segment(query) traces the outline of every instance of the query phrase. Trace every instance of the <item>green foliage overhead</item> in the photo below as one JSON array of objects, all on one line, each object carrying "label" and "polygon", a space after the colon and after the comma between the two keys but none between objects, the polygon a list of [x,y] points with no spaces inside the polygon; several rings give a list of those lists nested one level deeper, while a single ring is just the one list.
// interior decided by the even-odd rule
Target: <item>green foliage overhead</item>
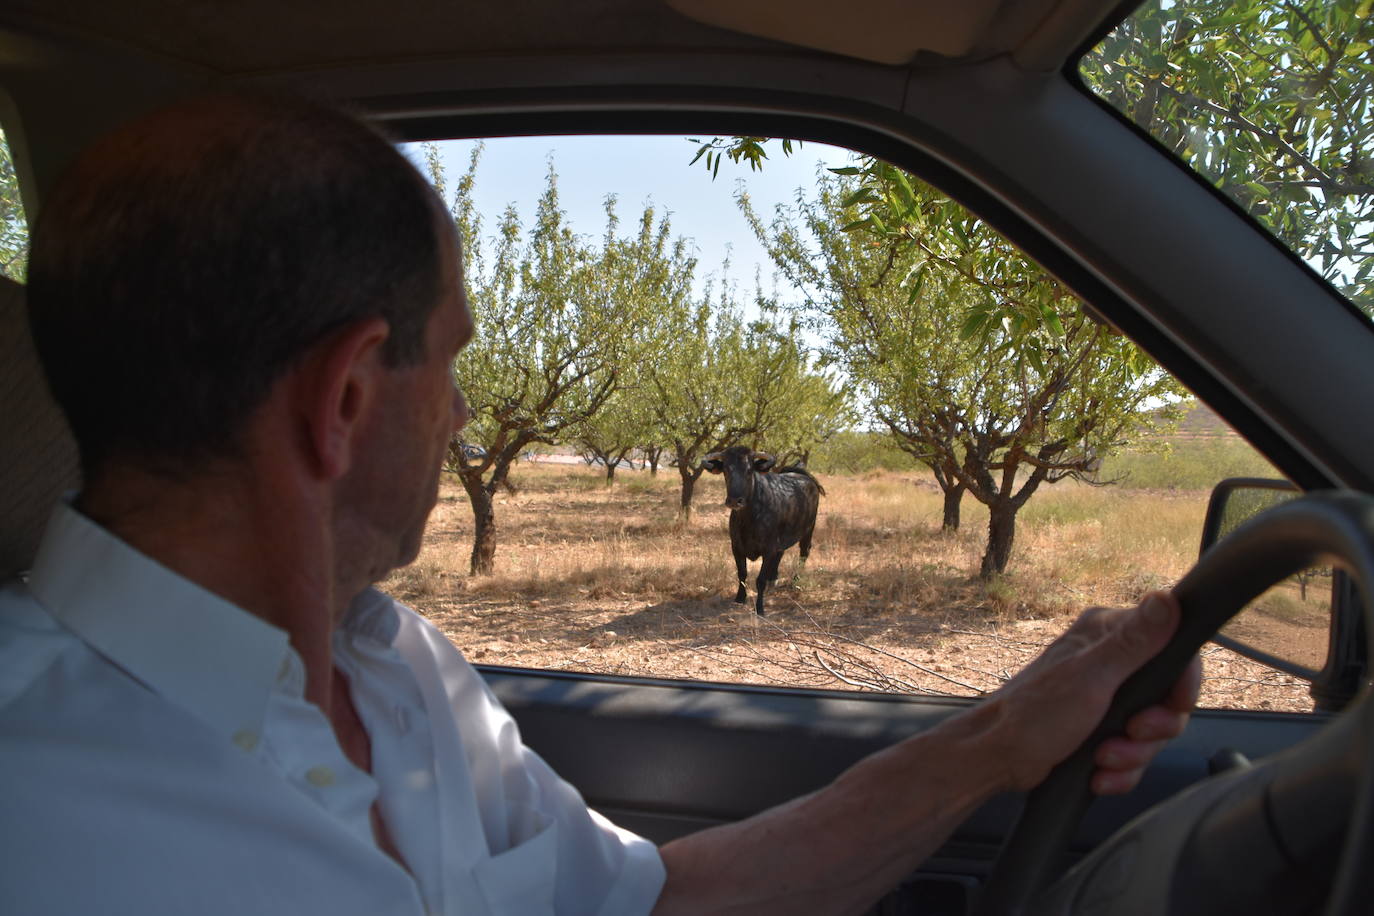
[{"label": "green foliage overhead", "polygon": [[[1374,313],[1374,14],[1369,0],[1153,0],[1140,7],[1079,61],[1085,87],[1125,114],[1231,198],[1366,312]],[[841,172],[860,180],[846,203],[859,211],[842,229],[865,232],[881,242],[918,232],[928,214],[910,183],[875,159],[863,158]],[[1052,325],[1055,312],[1024,303],[972,302],[962,333],[975,336],[996,325],[1013,334],[1041,322]],[[758,137],[718,137],[699,142],[696,157],[715,172],[724,158],[762,169],[770,140]],[[954,217],[939,221],[958,248],[968,225]],[[1028,354],[1043,355],[1034,335],[1028,342]],[[780,141],[786,153],[794,144]]]},{"label": "green foliage overhead", "polygon": [[1144,4],[1083,58],[1079,68],[1085,84],[1222,190],[1366,311],[1374,310],[1374,90],[1374,21],[1368,0],[1192,0],[1165,3]]},{"label": "green foliage overhead", "polygon": [[[762,169],[764,160],[768,159],[767,146],[770,138],[741,136],[729,138],[716,137],[706,140],[689,139],[699,147],[691,161],[692,165],[703,158],[705,166],[712,174],[713,179],[718,176],[720,165],[727,158],[734,163],[747,162],[752,172]],[[784,154],[788,155],[801,146],[801,142],[783,138],[779,141]]]},{"label": "green foliage overhead", "polygon": [[4,134],[0,131],[0,274],[23,283],[26,277],[28,246],[28,225],[24,210],[13,160]]}]

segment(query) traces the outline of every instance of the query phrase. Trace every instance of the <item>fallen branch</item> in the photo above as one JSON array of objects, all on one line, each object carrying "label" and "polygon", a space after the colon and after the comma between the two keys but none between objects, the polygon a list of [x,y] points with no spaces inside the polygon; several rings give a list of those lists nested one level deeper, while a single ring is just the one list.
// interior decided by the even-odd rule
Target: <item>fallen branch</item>
[{"label": "fallen branch", "polygon": [[831,667],[819,653],[819,651],[814,651],[813,655],[817,664],[832,675],[836,679],[851,686],[874,690],[881,690],[880,686],[872,683],[856,680],[849,677]]},{"label": "fallen branch", "polygon": [[[802,635],[819,636],[834,639],[860,647],[866,650],[902,663],[931,676],[971,691],[979,695],[986,695],[988,691],[921,665],[903,657],[872,645],[837,634],[819,634],[811,633]],[[795,637],[780,630],[787,638],[791,639]]]}]

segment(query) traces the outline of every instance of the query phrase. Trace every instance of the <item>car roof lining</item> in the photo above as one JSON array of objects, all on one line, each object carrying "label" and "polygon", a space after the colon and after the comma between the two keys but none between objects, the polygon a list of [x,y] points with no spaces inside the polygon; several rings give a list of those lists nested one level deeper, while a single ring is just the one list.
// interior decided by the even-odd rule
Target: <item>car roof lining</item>
[{"label": "car roof lining", "polygon": [[577,0],[510,0],[498,5],[423,0],[339,0],[324,7],[263,0],[233,1],[131,0],[116,5],[99,0],[7,0],[5,17],[51,33],[95,36],[229,75],[378,62],[518,53],[612,53],[627,49],[761,51],[803,48],[881,64],[936,66],[1014,52],[1028,69],[1056,70],[1114,4],[1097,0],[849,0],[841,17],[827,0],[788,0],[786,16],[777,16],[779,0]]}]

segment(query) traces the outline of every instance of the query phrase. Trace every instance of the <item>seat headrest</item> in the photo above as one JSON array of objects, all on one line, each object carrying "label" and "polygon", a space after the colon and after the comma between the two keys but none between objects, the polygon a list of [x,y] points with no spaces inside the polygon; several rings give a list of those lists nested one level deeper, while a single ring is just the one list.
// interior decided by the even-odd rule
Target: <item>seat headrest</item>
[{"label": "seat headrest", "polygon": [[62,493],[80,486],[77,450],[64,416],[52,398],[32,342],[23,286],[0,276],[0,582],[30,568],[48,516]]}]

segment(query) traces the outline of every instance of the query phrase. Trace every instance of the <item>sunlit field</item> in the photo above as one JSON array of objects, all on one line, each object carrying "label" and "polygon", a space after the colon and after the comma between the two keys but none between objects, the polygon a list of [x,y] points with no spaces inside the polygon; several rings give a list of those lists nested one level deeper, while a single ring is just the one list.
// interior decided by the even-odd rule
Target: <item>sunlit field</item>
[{"label": "sunlit field", "polygon": [[[512,472],[516,492],[498,494],[496,574],[468,576],[473,525],[470,507],[457,480],[445,480],[420,559],[383,586],[433,619],[475,662],[629,675],[932,694],[976,695],[996,688],[1087,605],[1125,605],[1178,579],[1196,557],[1207,495],[1206,490],[1091,486],[1069,482],[1043,487],[1020,513],[1012,561],[1006,575],[986,584],[975,577],[985,542],[986,510],[966,497],[959,532],[941,532],[941,495],[929,477],[917,471],[818,476],[825,488],[810,562],[800,569],[794,548],[784,556],[777,588],[768,592],[766,619],[731,601],[735,589],[721,479],[707,476],[698,484],[691,521],[678,519],[678,472],[621,471],[608,489],[603,470],[580,464],[523,463]],[[1209,648],[1205,704],[1280,709],[1311,708],[1304,687],[1220,649]]]}]

